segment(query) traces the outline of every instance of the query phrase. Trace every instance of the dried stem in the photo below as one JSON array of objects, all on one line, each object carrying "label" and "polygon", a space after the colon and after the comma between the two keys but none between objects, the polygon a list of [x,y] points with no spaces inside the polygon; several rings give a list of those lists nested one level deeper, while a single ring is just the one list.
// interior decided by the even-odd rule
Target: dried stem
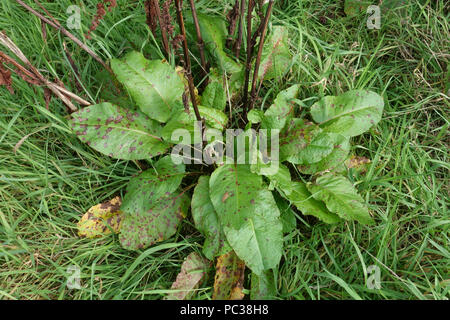
[{"label": "dried stem", "polygon": [[72,34],[68,31],[59,23],[52,21],[44,16],[40,13],[33,9],[22,1],[23,0],[16,0],[20,5],[49,25],[58,30],[68,37],[78,45],[90,55],[97,61],[101,64],[111,73],[112,73],[112,71],[108,65],[99,57],[88,47],[82,42]]},{"label": "dried stem", "polygon": [[[245,11],[245,0],[241,0],[240,5],[239,23],[238,36],[235,46],[235,52],[237,60],[239,58],[242,40],[243,32],[243,19]],[[240,0],[236,0],[238,1]]]},{"label": "dried stem", "polygon": [[259,68],[261,59],[264,42],[267,31],[268,24],[269,20],[272,10],[274,2],[273,0],[270,0],[269,3],[263,22],[263,29],[262,29],[259,43],[258,52],[256,60],[255,65],[253,76],[252,86],[251,91],[251,98],[249,107],[248,111],[252,109],[256,98],[256,83],[257,81]]},{"label": "dried stem", "polygon": [[30,70],[27,69],[18,63],[13,59],[4,53],[0,51],[0,55],[6,62],[10,63],[16,67],[20,73],[28,77],[28,82],[39,85],[45,85],[49,89],[57,96],[68,106],[71,111],[76,111],[77,107],[73,105],[68,97],[72,98],[78,102],[83,105],[90,105],[90,103],[73,93],[62,87],[46,79],[31,63],[28,59],[12,40],[8,37],[4,33],[0,32],[0,44],[2,44],[14,53]]},{"label": "dried stem", "polygon": [[254,4],[253,1],[255,0],[248,0],[247,17],[247,49],[246,66],[244,83],[243,90],[243,101],[244,119],[248,118],[247,117],[247,113],[248,91],[250,72],[251,68],[251,64],[253,53],[253,46],[251,41],[252,33],[252,13]]},{"label": "dried stem", "polygon": [[176,6],[177,16],[180,32],[183,38],[183,49],[185,66],[186,74],[188,81],[189,90],[192,103],[196,117],[197,121],[202,121],[197,105],[195,94],[195,88],[192,75],[191,66],[188,47],[187,42],[186,34],[183,17],[182,12],[182,0],[175,0]]},{"label": "dried stem", "polygon": [[207,79],[208,74],[207,70],[207,66],[205,57],[204,48],[204,43],[202,37],[199,23],[195,6],[194,0],[190,0],[190,5],[191,9],[197,36],[197,45],[199,49],[200,55],[201,64],[203,73],[206,80],[204,83],[205,87],[208,82]]}]

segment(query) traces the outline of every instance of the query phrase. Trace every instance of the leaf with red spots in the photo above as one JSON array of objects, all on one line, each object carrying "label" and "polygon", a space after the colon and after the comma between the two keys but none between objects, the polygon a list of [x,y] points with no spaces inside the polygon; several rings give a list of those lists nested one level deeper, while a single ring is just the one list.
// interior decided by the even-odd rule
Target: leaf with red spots
[{"label": "leaf with red spots", "polygon": [[209,195],[209,176],[203,176],[199,178],[198,183],[195,189],[192,197],[191,208],[192,215],[197,229],[205,236],[205,241],[203,247],[203,253],[208,259],[213,260],[215,256],[221,255],[229,252],[231,248],[226,239],[221,225],[218,219],[217,214],[211,202]]},{"label": "leaf with red spots", "polygon": [[352,90],[338,96],[329,96],[325,97],[311,107],[311,114],[314,121],[319,124],[322,129],[327,132],[339,133],[344,136],[349,137],[360,135],[375,125],[381,120],[384,104],[383,98],[379,95],[373,92],[365,90]]},{"label": "leaf with red spots", "polygon": [[94,238],[103,236],[111,233],[111,229],[115,233],[119,232],[123,218],[123,214],[120,210],[121,198],[118,196],[110,200],[92,207],[85,213],[77,224],[78,230],[78,235],[81,237]]},{"label": "leaf with red spots", "polygon": [[280,161],[286,160],[294,164],[306,164],[317,163],[332,152],[334,147],[332,134],[324,132],[316,125],[312,123],[307,123],[302,119],[294,118],[296,119],[291,120],[280,134]]},{"label": "leaf with red spots", "polygon": [[160,125],[139,111],[130,111],[114,105],[110,103],[105,103],[89,106],[79,111],[72,114],[72,118],[69,123],[73,130],[80,140],[86,143],[97,151],[115,158],[128,160],[143,159],[148,159],[161,154],[167,150],[168,146],[164,143],[160,137]]},{"label": "leaf with red spots", "polygon": [[210,197],[224,231],[228,242],[236,253],[254,273],[260,274],[265,270],[276,267],[280,260],[282,252],[282,224],[279,211],[272,194],[263,183],[262,177],[251,172],[249,165],[223,165],[214,171],[210,179]]},{"label": "leaf with red spots", "polygon": [[241,300],[244,298],[243,287],[245,268],[245,263],[238,257],[234,251],[230,251],[230,252],[220,256],[217,261],[213,295],[212,300]]},{"label": "leaf with red spots", "polygon": [[200,256],[197,252],[190,253],[182,265],[180,273],[177,276],[175,282],[171,285],[171,290],[175,290],[169,294],[163,299],[168,300],[181,300],[190,299],[195,294],[195,290],[203,281],[206,277],[206,273],[210,265],[208,261]]},{"label": "leaf with red spots", "polygon": [[125,215],[121,230],[120,239],[122,246],[128,249],[135,249],[144,248],[171,237],[176,231],[179,223],[186,215],[190,204],[189,199],[179,188],[185,171],[184,164],[174,165],[170,156],[166,156],[155,163],[154,168],[147,170],[130,180],[121,208]]},{"label": "leaf with red spots", "polygon": [[336,176],[329,173],[316,179],[315,183],[308,183],[307,186],[315,200],[323,201],[326,205],[328,210],[336,214],[341,218],[347,220],[356,220],[361,223],[366,224],[373,224],[373,220],[370,215],[364,200],[358,193],[356,189],[348,179],[342,176]]},{"label": "leaf with red spots", "polygon": [[263,274],[259,276],[253,273],[252,273],[251,277],[251,281],[250,300],[265,300],[276,299],[277,295],[276,285],[274,279],[273,270],[266,270]]},{"label": "leaf with red spots", "polygon": [[182,101],[182,95],[184,91],[184,84],[175,70],[166,62],[162,60],[148,60],[139,52],[134,51],[129,53],[122,59],[111,59],[111,66],[117,78],[126,88],[140,109],[151,118],[161,122],[167,122],[173,112],[177,109],[183,108],[183,104],[176,103]]},{"label": "leaf with red spots", "polygon": [[331,171],[340,171],[347,157],[350,150],[350,144],[349,139],[339,134],[333,134],[329,134],[333,136],[334,142],[334,146],[332,152],[317,163],[311,163],[303,165],[297,166],[301,173],[308,174],[315,174],[326,170]]},{"label": "leaf with red spots", "polygon": [[258,77],[265,80],[274,79],[278,79],[283,76],[289,67],[292,61],[292,57],[289,50],[288,37],[288,29],[282,26],[273,26],[271,33],[264,44],[261,57],[261,61],[258,73]]}]

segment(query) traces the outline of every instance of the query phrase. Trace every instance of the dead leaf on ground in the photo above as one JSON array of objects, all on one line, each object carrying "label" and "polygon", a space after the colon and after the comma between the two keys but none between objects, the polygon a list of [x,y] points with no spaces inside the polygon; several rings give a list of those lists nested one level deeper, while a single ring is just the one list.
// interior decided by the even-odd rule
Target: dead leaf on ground
[{"label": "dead leaf on ground", "polygon": [[110,200],[92,207],[85,213],[78,223],[78,235],[81,237],[94,238],[103,236],[111,233],[111,230],[117,233],[120,231],[121,223],[123,219],[123,213],[119,210],[122,202],[120,196],[118,196]]},{"label": "dead leaf on ground", "polygon": [[214,285],[213,300],[241,300],[244,298],[243,287],[245,267],[245,262],[239,259],[234,251],[230,251],[230,252],[220,256],[217,261],[216,268],[216,272]]},{"label": "dead leaf on ground", "polygon": [[186,259],[181,266],[181,270],[176,279],[170,289],[175,291],[169,294],[163,299],[168,300],[181,300],[190,299],[193,295],[195,291],[204,279],[206,275],[206,272],[209,267],[209,261],[205,259],[195,252],[192,252]]}]

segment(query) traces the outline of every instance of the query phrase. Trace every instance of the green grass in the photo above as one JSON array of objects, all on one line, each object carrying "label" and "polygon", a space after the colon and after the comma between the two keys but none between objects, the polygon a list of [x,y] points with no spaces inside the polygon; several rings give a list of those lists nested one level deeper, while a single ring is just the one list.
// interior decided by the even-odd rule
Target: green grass
[{"label": "green grass", "polygon": [[[377,223],[370,227],[348,222],[330,227],[311,218],[302,216],[297,230],[285,238],[286,250],[276,277],[280,299],[448,299],[450,286],[449,269],[449,163],[448,159],[449,135],[449,10],[445,0],[431,1],[412,0],[401,10],[382,16],[382,30],[367,30],[364,16],[349,18],[343,14],[343,1],[285,0],[283,6],[276,5],[272,22],[289,28],[291,48],[294,58],[291,71],[285,78],[268,84],[261,92],[266,105],[278,91],[294,83],[302,84],[301,100],[306,108],[323,95],[340,93],[352,88],[367,88],[383,95],[386,103],[383,119],[377,127],[353,141],[353,153],[373,159],[366,174],[348,173],[366,200]],[[174,280],[184,258],[192,251],[200,251],[203,239],[192,227],[191,218],[185,220],[176,237],[137,253],[122,249],[115,235],[95,240],[79,239],[75,224],[89,207],[123,192],[129,177],[139,171],[137,163],[111,159],[96,152],[80,142],[67,126],[67,113],[63,104],[55,97],[46,111],[42,89],[31,87],[14,76],[15,95],[11,95],[4,87],[0,88],[0,298],[8,299],[160,299]],[[92,101],[97,98],[100,88],[95,75],[102,67],[68,39],[48,27],[46,44],[43,40],[40,21],[11,1],[1,1],[0,6],[0,30],[4,30],[43,74],[51,78],[58,77],[71,91],[76,91],[72,70],[63,50],[64,40],[79,67],[85,91],[79,94]],[[88,45],[105,60],[118,56],[131,49],[141,50],[156,57],[155,43],[146,28],[142,1],[122,1],[101,23]],[[365,271],[371,265],[378,265],[381,271],[381,290],[367,289]],[[76,1],[41,2],[58,20],[65,21],[67,7]],[[72,265],[80,266],[82,289],[74,290],[67,289],[67,268]],[[227,1],[200,1],[199,8],[224,15]],[[85,1],[81,14],[85,33],[95,12],[95,4]],[[210,299],[212,280],[198,290],[197,299]],[[13,147],[29,134],[15,154]]]}]

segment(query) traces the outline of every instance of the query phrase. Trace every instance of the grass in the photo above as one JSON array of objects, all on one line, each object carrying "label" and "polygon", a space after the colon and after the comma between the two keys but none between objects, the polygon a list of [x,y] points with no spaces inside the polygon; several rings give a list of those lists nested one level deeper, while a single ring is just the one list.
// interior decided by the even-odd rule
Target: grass
[{"label": "grass", "polygon": [[[283,79],[269,84],[263,89],[262,100],[267,104],[279,90],[295,83],[302,84],[301,101],[306,108],[323,95],[340,93],[352,88],[367,88],[383,95],[386,103],[383,119],[376,128],[353,141],[353,153],[373,159],[366,173],[348,172],[367,202],[377,222],[371,228],[348,222],[332,227],[302,216],[297,230],[285,238],[285,253],[276,275],[280,299],[448,299],[450,286],[449,269],[449,163],[448,159],[449,95],[449,8],[445,1],[412,0],[403,8],[382,16],[382,30],[367,30],[364,15],[349,18],[344,15],[342,1],[288,1],[276,6],[272,22],[286,26],[289,30],[293,61],[291,72]],[[75,224],[89,207],[123,192],[129,177],[140,170],[136,163],[111,159],[96,152],[80,142],[67,126],[67,113],[63,104],[55,97],[46,111],[42,89],[33,88],[14,76],[15,95],[11,95],[4,87],[0,87],[0,298],[8,299],[160,299],[174,280],[184,258],[192,251],[200,251],[203,239],[192,227],[191,219],[186,220],[174,238],[139,252],[124,251],[114,235],[95,240],[79,239]],[[68,40],[51,29],[47,29],[47,38],[44,44],[40,22],[11,0],[0,3],[0,29],[5,31],[40,71],[51,78],[58,77],[69,88],[75,92],[73,73],[63,50],[64,40],[79,67],[85,92],[80,94],[95,101],[101,89],[95,75],[102,67]],[[123,1],[101,23],[88,45],[104,59],[119,56],[133,47],[157,58],[155,44],[146,27],[142,1]],[[73,1],[41,2],[60,22],[67,19],[66,9]],[[80,267],[82,288],[78,290],[66,288],[67,268],[73,265]],[[368,289],[365,270],[371,265],[379,266],[381,276],[381,289]],[[199,8],[225,15],[228,1],[199,1]],[[94,4],[85,0],[81,12],[83,31],[87,31],[95,9]],[[210,299],[212,282],[208,281],[197,293],[196,299]],[[26,135],[25,140],[15,154],[13,148]],[[79,30],[75,35],[84,38]]]}]

